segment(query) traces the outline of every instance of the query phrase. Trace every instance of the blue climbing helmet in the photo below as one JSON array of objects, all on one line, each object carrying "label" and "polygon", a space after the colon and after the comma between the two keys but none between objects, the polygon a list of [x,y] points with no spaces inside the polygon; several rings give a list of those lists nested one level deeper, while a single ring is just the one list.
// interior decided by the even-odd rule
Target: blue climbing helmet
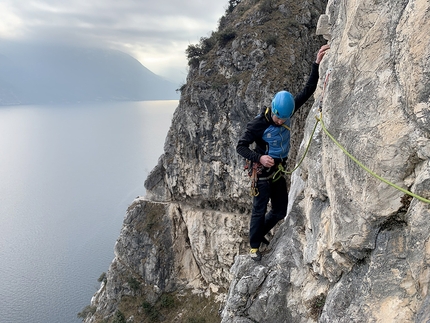
[{"label": "blue climbing helmet", "polygon": [[281,91],[277,93],[276,94],[273,99],[271,105],[272,114],[276,115],[278,118],[282,119],[286,119],[291,117],[294,111],[295,105],[294,99],[291,93],[290,93],[286,91]]}]

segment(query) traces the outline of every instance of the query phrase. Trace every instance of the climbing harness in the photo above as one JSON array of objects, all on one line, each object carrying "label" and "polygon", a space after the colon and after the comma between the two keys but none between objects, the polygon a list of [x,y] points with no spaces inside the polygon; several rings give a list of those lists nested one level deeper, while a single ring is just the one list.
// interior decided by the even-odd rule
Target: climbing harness
[{"label": "climbing harness", "polygon": [[[257,162],[251,162],[250,160],[246,160],[245,168],[243,169],[248,170],[248,174],[251,178],[251,184],[250,195],[255,197],[259,195],[258,186],[258,180],[269,180],[273,179],[273,178],[276,173],[263,178],[261,176],[259,179],[258,175],[261,175],[264,168],[262,164]],[[265,117],[267,121],[269,121],[269,117],[268,116],[269,112],[269,108],[266,108],[265,113]],[[282,124],[283,127],[290,131],[291,131],[290,127],[284,124]],[[279,179],[282,175],[281,173],[277,179]],[[283,168],[284,167],[280,164],[279,166]],[[302,161],[304,157],[305,156],[303,156]],[[310,141],[309,144],[310,146]]]}]

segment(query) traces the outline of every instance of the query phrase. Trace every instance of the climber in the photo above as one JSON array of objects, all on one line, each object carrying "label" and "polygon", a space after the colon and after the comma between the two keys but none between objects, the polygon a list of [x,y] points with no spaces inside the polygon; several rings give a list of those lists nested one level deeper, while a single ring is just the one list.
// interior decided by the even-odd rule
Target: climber
[{"label": "climber", "polygon": [[[260,243],[269,244],[265,236],[281,219],[286,216],[288,196],[286,181],[283,176],[278,180],[271,180],[279,164],[285,166],[290,146],[290,119],[293,115],[310,97],[315,91],[319,77],[318,67],[330,45],[323,45],[318,52],[316,60],[313,64],[310,76],[303,90],[294,97],[288,91],[279,91],[274,97],[271,104],[271,109],[264,107],[259,115],[248,123],[244,134],[238,142],[236,150],[241,156],[255,164],[259,164],[260,168],[256,185],[256,194],[254,194],[252,212],[250,223],[250,255],[252,259],[257,261],[261,260]],[[269,199],[271,203],[271,210],[266,214]],[[250,145],[255,143],[255,148],[250,150]]]}]

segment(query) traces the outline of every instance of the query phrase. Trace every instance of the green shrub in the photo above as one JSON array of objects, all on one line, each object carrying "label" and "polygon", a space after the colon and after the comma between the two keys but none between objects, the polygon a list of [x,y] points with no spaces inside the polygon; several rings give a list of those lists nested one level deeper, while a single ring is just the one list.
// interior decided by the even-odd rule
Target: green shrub
[{"label": "green shrub", "polygon": [[182,93],[185,89],[187,85],[185,82],[184,84],[182,84],[177,90],[176,88],[176,92],[178,92]]},{"label": "green shrub", "polygon": [[124,315],[119,309],[115,314],[112,323],[126,323],[126,320]]},{"label": "green shrub", "polygon": [[218,33],[217,35],[218,39],[218,41],[221,47],[224,47],[225,45],[236,37],[236,33],[234,30],[230,29],[227,29],[223,31]]},{"label": "green shrub", "polygon": [[102,283],[100,282],[102,282],[106,283],[107,279],[107,276],[105,272],[103,272],[98,279],[98,282]]},{"label": "green shrub", "polygon": [[160,296],[159,303],[161,308],[171,308],[175,307],[175,300],[173,296],[169,294],[164,294]]},{"label": "green shrub", "polygon": [[267,45],[267,46],[271,46],[276,47],[277,43],[277,39],[278,39],[276,35],[269,35],[266,39],[265,41]]},{"label": "green shrub", "polygon": [[310,302],[310,316],[315,320],[319,320],[317,319],[321,316],[326,300],[326,295],[322,293],[321,294],[313,298]]},{"label": "green shrub", "polygon": [[200,46],[202,50],[202,55],[206,54],[214,47],[216,43],[215,35],[216,34],[212,33],[211,37],[205,38],[207,37],[202,37],[200,40]]},{"label": "green shrub", "polygon": [[96,311],[96,307],[95,306],[87,305],[82,311],[77,314],[77,317],[83,319],[85,319],[89,314],[93,315]]},{"label": "green shrub", "polygon": [[197,317],[190,317],[192,318],[188,318],[186,322],[187,323],[206,323],[206,322],[205,318]]},{"label": "green shrub", "polygon": [[234,9],[241,1],[242,0],[229,0],[229,5],[227,10],[230,14]]},{"label": "green shrub", "polygon": [[143,302],[142,305],[144,312],[147,317],[150,321],[151,322],[157,322],[159,318],[160,314],[159,310],[154,306],[148,302]]},{"label": "green shrub", "polygon": [[195,68],[197,68],[199,66],[200,60],[200,59],[195,57],[190,59],[189,58],[188,65]]},{"label": "green shrub", "polygon": [[128,283],[130,288],[135,292],[138,290],[139,290],[140,286],[140,282],[136,279],[134,277],[130,276],[128,279]]},{"label": "green shrub", "polygon": [[197,58],[204,54],[203,53],[202,48],[198,45],[194,45],[190,44],[186,50],[186,54],[188,59]]},{"label": "green shrub", "polygon": [[226,16],[222,16],[219,20],[218,23],[218,27],[219,25],[218,29],[220,30],[224,29],[227,25],[227,21],[228,23]]},{"label": "green shrub", "polygon": [[215,34],[214,33],[209,37],[201,37],[200,40],[199,44],[195,45],[189,45],[185,52],[187,57],[189,61],[189,65],[192,66],[197,67],[199,62],[200,62],[201,57],[206,54],[215,46],[216,42]]},{"label": "green shrub", "polygon": [[268,14],[272,12],[273,10],[272,5],[272,1],[270,0],[263,0],[260,5],[260,9],[262,13]]}]

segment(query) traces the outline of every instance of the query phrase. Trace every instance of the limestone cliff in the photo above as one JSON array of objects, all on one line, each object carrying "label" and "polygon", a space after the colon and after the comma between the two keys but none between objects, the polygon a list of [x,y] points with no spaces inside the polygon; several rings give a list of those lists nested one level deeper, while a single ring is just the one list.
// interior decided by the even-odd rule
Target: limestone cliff
[{"label": "limestone cliff", "polygon": [[[146,182],[147,196],[134,201],[127,211],[122,231],[115,247],[115,258],[100,289],[93,298],[91,314],[85,322],[119,322],[126,319],[136,322],[221,322],[225,323],[336,322],[426,322],[430,320],[429,272],[430,252],[430,205],[404,193],[371,176],[344,154],[318,125],[307,156],[300,167],[291,177],[288,216],[276,230],[262,261],[257,263],[247,257],[247,234],[251,200],[248,179],[243,171],[243,160],[235,153],[235,145],[245,126],[279,89],[286,88],[295,94],[303,85],[318,48],[330,38],[331,49],[320,66],[320,85],[311,103],[295,116],[290,164],[303,152],[319,113],[318,106],[322,105],[322,118],[328,131],[358,160],[384,178],[425,198],[430,199],[430,90],[430,4],[423,0],[373,1],[369,0],[327,1],[250,1],[238,1],[221,20],[215,44],[211,38],[202,41],[202,45],[213,44],[190,61],[190,71],[165,144],[165,152]],[[318,18],[324,13],[325,28],[324,37],[315,35]]]}]

